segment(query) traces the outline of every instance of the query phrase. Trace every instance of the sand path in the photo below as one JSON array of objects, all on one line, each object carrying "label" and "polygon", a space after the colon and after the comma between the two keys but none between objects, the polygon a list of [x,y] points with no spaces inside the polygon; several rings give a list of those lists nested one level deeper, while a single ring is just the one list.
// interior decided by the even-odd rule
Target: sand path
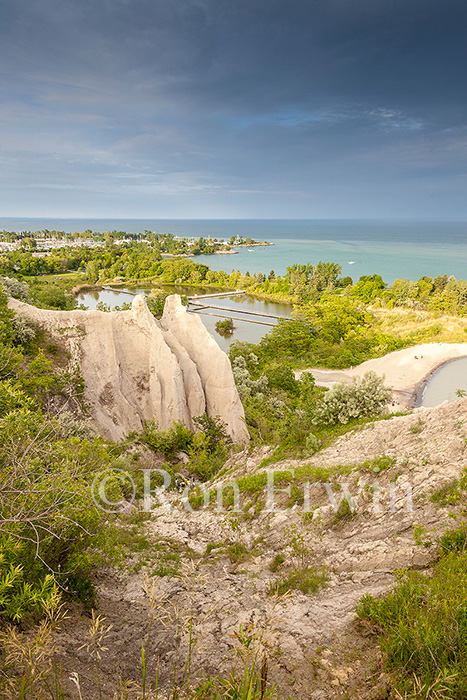
[{"label": "sand path", "polygon": [[444,343],[432,343],[420,345],[390,353],[380,358],[369,360],[355,367],[344,370],[330,370],[314,369],[304,370],[311,372],[315,378],[317,385],[329,387],[339,381],[349,381],[356,376],[363,376],[366,372],[373,371],[378,375],[385,377],[387,385],[392,387],[398,402],[404,406],[412,405],[418,389],[423,382],[432,372],[447,361],[461,357],[467,356],[467,343],[454,344]]}]

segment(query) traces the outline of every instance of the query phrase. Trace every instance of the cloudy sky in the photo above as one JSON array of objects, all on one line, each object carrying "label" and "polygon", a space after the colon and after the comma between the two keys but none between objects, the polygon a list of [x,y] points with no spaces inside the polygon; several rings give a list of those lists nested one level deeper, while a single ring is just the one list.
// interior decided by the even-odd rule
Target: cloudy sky
[{"label": "cloudy sky", "polygon": [[376,217],[467,218],[467,3],[463,0],[0,0],[0,216],[30,216],[164,218],[317,218]]}]

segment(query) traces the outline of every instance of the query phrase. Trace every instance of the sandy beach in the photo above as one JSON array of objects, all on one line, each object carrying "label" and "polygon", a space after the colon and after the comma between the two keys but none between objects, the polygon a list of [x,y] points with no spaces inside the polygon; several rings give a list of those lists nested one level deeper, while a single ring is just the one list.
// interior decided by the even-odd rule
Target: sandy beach
[{"label": "sandy beach", "polygon": [[332,370],[314,369],[304,370],[311,372],[315,378],[317,385],[328,387],[339,381],[349,381],[356,376],[363,376],[366,372],[373,371],[380,376],[384,376],[388,386],[392,387],[396,399],[399,405],[405,407],[412,407],[419,387],[436,368],[450,360],[467,356],[467,343],[456,344],[442,343],[433,343],[420,345],[390,353],[380,358],[369,360],[355,367],[344,370]]}]

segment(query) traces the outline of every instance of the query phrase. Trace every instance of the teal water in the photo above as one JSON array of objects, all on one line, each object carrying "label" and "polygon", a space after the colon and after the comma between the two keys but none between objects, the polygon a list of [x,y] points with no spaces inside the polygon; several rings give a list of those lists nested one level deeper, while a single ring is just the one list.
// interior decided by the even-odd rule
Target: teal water
[{"label": "teal water", "polygon": [[237,234],[263,241],[272,241],[274,246],[249,249],[242,248],[238,254],[223,256],[198,256],[194,259],[207,264],[214,270],[269,273],[272,268],[276,274],[284,274],[287,267],[295,263],[316,263],[320,260],[338,262],[342,267],[342,274],[351,276],[356,281],[361,275],[377,273],[389,284],[397,278],[417,279],[423,275],[434,276],[441,274],[453,275],[457,278],[467,278],[467,221],[329,220],[154,220],[88,219],[0,219],[0,229],[14,231],[61,230],[69,232],[90,230],[103,232],[115,230],[137,233],[147,230],[189,237],[209,236],[227,239]]}]

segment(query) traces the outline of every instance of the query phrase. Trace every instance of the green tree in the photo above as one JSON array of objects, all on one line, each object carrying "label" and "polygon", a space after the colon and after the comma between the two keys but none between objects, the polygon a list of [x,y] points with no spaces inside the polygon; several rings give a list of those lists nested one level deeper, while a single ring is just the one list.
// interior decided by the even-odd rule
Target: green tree
[{"label": "green tree", "polygon": [[86,270],[87,278],[91,284],[95,284],[99,278],[99,262],[96,260],[90,260],[86,265]]},{"label": "green tree", "polygon": [[357,297],[366,303],[371,302],[376,297],[380,295],[385,286],[383,280],[380,275],[375,274],[373,275],[367,275],[361,276],[359,280],[351,290],[351,294]]}]

